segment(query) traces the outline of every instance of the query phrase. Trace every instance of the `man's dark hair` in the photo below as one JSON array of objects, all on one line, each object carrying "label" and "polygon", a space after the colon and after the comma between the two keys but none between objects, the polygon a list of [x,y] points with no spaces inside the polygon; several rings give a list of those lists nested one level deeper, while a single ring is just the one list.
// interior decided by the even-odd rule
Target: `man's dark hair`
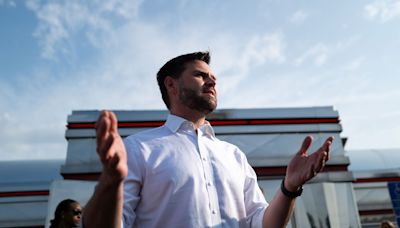
[{"label": "man's dark hair", "polygon": [[170,60],[165,64],[161,67],[157,74],[157,79],[159,87],[161,92],[162,98],[168,109],[170,109],[170,103],[166,87],[164,83],[166,77],[169,76],[175,79],[178,79],[182,73],[186,68],[186,64],[193,61],[198,60],[203,61],[208,64],[210,63],[210,52],[195,52],[192,53],[181,55]]}]

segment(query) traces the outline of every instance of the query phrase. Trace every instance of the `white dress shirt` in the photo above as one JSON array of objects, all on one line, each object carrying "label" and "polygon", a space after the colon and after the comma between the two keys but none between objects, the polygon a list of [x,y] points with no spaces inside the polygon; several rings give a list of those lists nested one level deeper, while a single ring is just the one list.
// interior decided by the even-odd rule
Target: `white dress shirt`
[{"label": "white dress shirt", "polygon": [[124,205],[123,222],[125,228],[136,227],[144,228],[151,227],[183,228],[198,227],[261,227],[263,214],[268,204],[258,186],[255,172],[248,163],[244,153],[234,145],[217,139],[211,126],[207,123],[203,125],[196,131],[192,123],[177,116],[169,115],[166,122],[163,126],[136,134],[128,137],[124,140],[127,152],[129,173],[124,185]]}]

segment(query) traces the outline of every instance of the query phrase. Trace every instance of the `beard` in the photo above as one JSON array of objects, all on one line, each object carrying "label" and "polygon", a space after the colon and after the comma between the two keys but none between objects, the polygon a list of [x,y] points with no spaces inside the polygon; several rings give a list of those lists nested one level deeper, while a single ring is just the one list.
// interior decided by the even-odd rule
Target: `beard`
[{"label": "beard", "polygon": [[210,113],[216,109],[217,103],[217,99],[215,98],[209,97],[205,97],[201,96],[201,92],[199,92],[194,89],[189,88],[185,88],[182,84],[180,84],[179,89],[179,98],[182,103],[183,104],[189,108],[200,112],[206,115]]}]

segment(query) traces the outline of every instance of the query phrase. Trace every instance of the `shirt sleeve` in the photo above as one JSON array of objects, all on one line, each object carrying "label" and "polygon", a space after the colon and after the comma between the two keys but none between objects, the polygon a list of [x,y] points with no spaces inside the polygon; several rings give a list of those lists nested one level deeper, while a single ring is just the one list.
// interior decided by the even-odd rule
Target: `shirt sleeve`
[{"label": "shirt sleeve", "polygon": [[254,170],[250,165],[245,157],[243,153],[244,161],[245,182],[244,185],[244,195],[246,211],[247,216],[246,221],[247,224],[246,227],[257,228],[261,228],[262,226],[263,216],[266,209],[268,205],[262,192],[258,184],[256,174]]},{"label": "shirt sleeve", "polygon": [[125,228],[133,227],[136,217],[135,211],[139,201],[140,201],[140,193],[144,175],[144,171],[145,173],[143,158],[140,154],[139,144],[132,135],[124,140],[125,146],[127,153],[128,175],[124,183],[124,194],[123,217],[123,221],[122,223]]}]

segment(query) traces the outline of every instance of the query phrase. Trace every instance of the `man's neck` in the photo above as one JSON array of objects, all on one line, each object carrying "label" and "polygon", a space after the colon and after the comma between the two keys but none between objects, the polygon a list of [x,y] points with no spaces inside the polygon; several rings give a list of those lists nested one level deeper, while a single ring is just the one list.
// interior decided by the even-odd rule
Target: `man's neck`
[{"label": "man's neck", "polygon": [[188,109],[184,109],[186,110],[170,110],[170,113],[177,116],[181,117],[193,123],[195,127],[195,129],[197,129],[202,125],[204,124],[206,115],[204,113],[194,110]]}]

